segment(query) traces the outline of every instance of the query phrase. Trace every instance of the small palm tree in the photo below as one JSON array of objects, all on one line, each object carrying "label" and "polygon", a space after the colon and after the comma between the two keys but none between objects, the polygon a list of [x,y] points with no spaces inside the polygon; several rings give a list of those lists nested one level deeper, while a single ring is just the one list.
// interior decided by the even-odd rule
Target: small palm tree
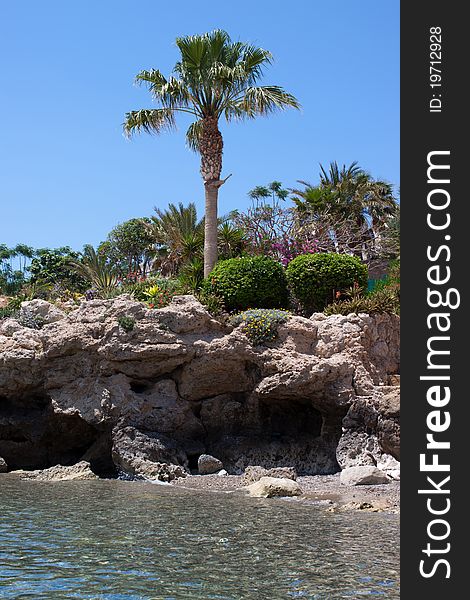
[{"label": "small palm tree", "polygon": [[71,260],[69,264],[75,271],[89,281],[101,293],[105,295],[112,293],[118,287],[119,279],[112,266],[107,262],[105,257],[96,252],[94,248],[90,245],[85,244],[81,260]]},{"label": "small palm tree", "polygon": [[175,274],[184,263],[202,255],[203,247],[203,221],[198,220],[196,207],[194,203],[190,203],[186,206],[179,202],[178,206],[170,203],[167,209],[163,210],[155,207],[156,215],[151,217],[150,222],[146,225],[150,235],[157,248],[154,266],[158,266],[164,274]]},{"label": "small palm tree", "polygon": [[301,108],[295,97],[277,86],[256,86],[263,74],[264,67],[272,62],[271,52],[246,43],[232,41],[226,31],[216,30],[208,33],[177,38],[176,43],[182,56],[173,69],[173,75],[167,78],[158,70],[141,71],[136,78],[137,83],[146,85],[160,107],[133,111],[126,114],[124,132],[128,137],[137,132],[158,133],[175,128],[177,113],[190,114],[195,120],[190,126],[186,134],[188,146],[201,155],[200,171],[204,182],[205,192],[204,276],[208,275],[217,260],[217,213],[218,191],[228,178],[221,179],[223,140],[219,127],[219,119],[224,118],[228,121],[236,119],[250,119],[289,107]]}]

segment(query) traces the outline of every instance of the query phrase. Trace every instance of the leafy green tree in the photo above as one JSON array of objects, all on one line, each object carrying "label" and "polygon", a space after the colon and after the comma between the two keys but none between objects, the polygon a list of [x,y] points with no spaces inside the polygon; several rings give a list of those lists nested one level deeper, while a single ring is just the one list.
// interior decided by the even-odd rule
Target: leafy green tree
[{"label": "leafy green tree", "polygon": [[148,273],[153,252],[153,241],[151,233],[146,225],[151,222],[149,218],[134,218],[117,225],[108,235],[106,241],[101,244],[98,249],[98,253],[105,256],[109,262],[117,267],[122,275],[127,275],[130,273],[146,275]]},{"label": "leafy green tree", "polygon": [[81,292],[85,291],[89,286],[89,281],[70,266],[72,261],[80,259],[80,254],[74,251],[69,247],[62,247],[55,249],[50,249],[46,248],[37,250],[36,256],[32,259],[30,268],[31,276],[31,282],[43,285],[55,285],[67,290]]},{"label": "leafy green tree", "polygon": [[217,206],[219,188],[224,184],[227,178],[221,180],[223,140],[219,127],[219,119],[224,118],[228,121],[254,118],[259,115],[267,115],[277,110],[289,107],[300,108],[296,98],[278,86],[261,86],[257,85],[263,74],[264,68],[272,62],[271,52],[246,43],[233,42],[225,31],[216,30],[209,33],[177,38],[176,43],[181,55],[173,70],[173,75],[167,78],[158,70],[144,70],[137,75],[136,81],[147,86],[159,107],[127,112],[123,130],[129,136],[136,132],[158,133],[175,128],[177,113],[187,114],[195,119],[187,131],[187,140],[189,147],[198,152],[201,158],[201,174],[204,182],[205,196],[204,275],[208,275],[217,260],[218,215]]},{"label": "leafy green tree", "polygon": [[35,255],[35,251],[33,247],[21,243],[16,245],[14,249],[15,255],[18,259],[19,263],[19,270],[25,274],[26,274],[27,268],[28,265]]},{"label": "leafy green tree", "polygon": [[392,186],[386,182],[374,179],[355,162],[347,167],[343,165],[341,169],[336,162],[331,162],[328,171],[320,164],[320,185],[313,185],[304,181],[299,181],[305,188],[292,190],[294,195],[293,199],[299,211],[310,209],[318,213],[331,211],[340,217],[352,217],[360,221],[366,221],[370,224],[380,224],[397,212],[397,203],[393,195]]},{"label": "leafy green tree", "polygon": [[28,264],[30,260],[34,255],[34,249],[24,244],[17,244],[14,248],[10,248],[4,244],[0,244],[0,293],[11,295],[17,294],[23,286],[27,283],[29,275]]}]

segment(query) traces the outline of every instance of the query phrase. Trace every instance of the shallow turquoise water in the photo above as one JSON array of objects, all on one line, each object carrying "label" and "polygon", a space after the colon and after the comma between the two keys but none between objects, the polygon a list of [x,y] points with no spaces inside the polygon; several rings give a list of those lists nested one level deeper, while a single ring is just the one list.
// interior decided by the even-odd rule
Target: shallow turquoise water
[{"label": "shallow turquoise water", "polygon": [[293,501],[252,499],[231,493],[192,492],[178,488],[159,486],[146,483],[117,481],[49,482],[19,481],[14,476],[2,475],[0,481],[0,599],[101,599],[105,600],[196,599],[238,600],[243,599],[313,599],[317,600],[360,599],[375,596],[382,599],[399,599],[398,566],[398,519],[395,515],[350,513],[328,513],[322,508]]}]

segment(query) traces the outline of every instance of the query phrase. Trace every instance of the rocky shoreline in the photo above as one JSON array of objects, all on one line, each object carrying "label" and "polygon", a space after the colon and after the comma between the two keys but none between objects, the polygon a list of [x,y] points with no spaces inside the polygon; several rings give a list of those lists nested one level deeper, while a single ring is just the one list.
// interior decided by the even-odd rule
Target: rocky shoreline
[{"label": "rocky shoreline", "polygon": [[[392,481],[387,485],[369,485],[349,487],[340,483],[340,473],[333,475],[301,476],[296,479],[302,490],[302,495],[290,499],[295,501],[319,505],[330,512],[335,512],[345,510],[360,510],[368,512],[384,512],[398,514],[400,509],[400,481]],[[195,475],[180,479],[172,480],[171,485],[191,490],[195,492],[239,492],[244,491],[245,483],[242,476],[232,475],[221,477],[214,475]]]},{"label": "rocky shoreline", "polygon": [[[22,304],[24,314],[40,316],[44,326],[34,330],[11,318],[0,322],[0,471],[43,470],[58,465],[88,464],[92,474],[107,478],[122,472],[125,476],[175,482],[205,486],[223,487],[254,465],[267,469],[286,466],[294,469],[306,491],[327,487],[326,493],[347,493],[335,491],[339,472],[358,467],[367,470],[367,482],[376,482],[377,473],[387,480],[399,480],[399,318],[394,315],[352,314],[348,316],[314,314],[310,319],[293,316],[279,328],[277,340],[254,347],[240,328],[234,328],[213,318],[193,296],[179,296],[165,309],[152,310],[124,295],[115,299],[86,301],[66,312],[40,299]],[[214,470],[225,469],[227,477],[191,475],[201,471],[201,459],[205,456],[214,461]],[[130,329],[120,326],[123,316],[134,325]],[[361,501],[363,492],[354,492]],[[394,483],[382,487],[392,490]]]}]

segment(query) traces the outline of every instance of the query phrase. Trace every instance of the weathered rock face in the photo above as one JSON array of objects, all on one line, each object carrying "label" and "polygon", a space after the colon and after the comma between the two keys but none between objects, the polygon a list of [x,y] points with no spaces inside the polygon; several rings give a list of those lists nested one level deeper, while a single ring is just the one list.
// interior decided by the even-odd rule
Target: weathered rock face
[{"label": "weathered rock face", "polygon": [[122,428],[116,428],[113,437],[112,455],[114,463],[119,470],[127,474],[150,479],[158,479],[164,481],[168,481],[185,475],[185,469],[187,465],[187,458],[185,453],[171,440],[162,435],[158,435],[154,433],[144,433],[130,426]]},{"label": "weathered rock face", "polygon": [[[0,321],[0,454],[11,469],[34,469],[89,460],[94,472],[105,472],[113,467],[132,474],[168,479],[173,476],[164,465],[173,465],[178,473],[196,469],[200,454],[216,455],[229,473],[242,473],[249,464],[268,468],[292,466],[301,474],[333,473],[349,461],[348,455],[371,453],[373,466],[386,454],[399,458],[398,388],[389,385],[399,370],[399,318],[386,315],[369,315],[293,317],[279,329],[279,338],[266,346],[253,347],[240,329],[232,329],[213,319],[192,296],[179,297],[163,310],[151,310],[125,296],[108,301],[96,300],[83,302],[77,310],[59,315],[45,305],[36,307],[42,314],[60,317],[39,330],[27,329],[11,319]],[[117,322],[124,315],[135,319],[134,329],[127,333]]]},{"label": "weathered rock face", "polygon": [[297,478],[297,473],[293,467],[277,467],[270,469],[265,469],[259,466],[248,466],[245,470],[242,481],[246,485],[259,481],[262,477],[281,478],[291,479],[295,481]]},{"label": "weathered rock face", "polygon": [[66,316],[65,313],[54,305],[44,300],[39,299],[35,299],[30,301],[26,301],[22,303],[20,312],[21,316],[25,316],[32,315],[36,317],[40,317],[45,324],[53,323],[62,319]]},{"label": "weathered rock face", "polygon": [[369,396],[360,396],[355,399],[343,420],[344,432],[338,444],[337,453],[338,462],[343,469],[348,467],[369,465],[376,466],[382,463],[390,463],[392,459],[400,460],[400,428],[399,419],[400,409],[399,386],[381,386],[374,389],[373,394]]},{"label": "weathered rock face", "polygon": [[35,479],[42,481],[63,481],[86,480],[92,480],[98,478],[96,474],[92,471],[88,462],[84,461],[79,462],[70,466],[57,465],[44,470],[22,471],[17,471],[17,473],[24,477]]}]

